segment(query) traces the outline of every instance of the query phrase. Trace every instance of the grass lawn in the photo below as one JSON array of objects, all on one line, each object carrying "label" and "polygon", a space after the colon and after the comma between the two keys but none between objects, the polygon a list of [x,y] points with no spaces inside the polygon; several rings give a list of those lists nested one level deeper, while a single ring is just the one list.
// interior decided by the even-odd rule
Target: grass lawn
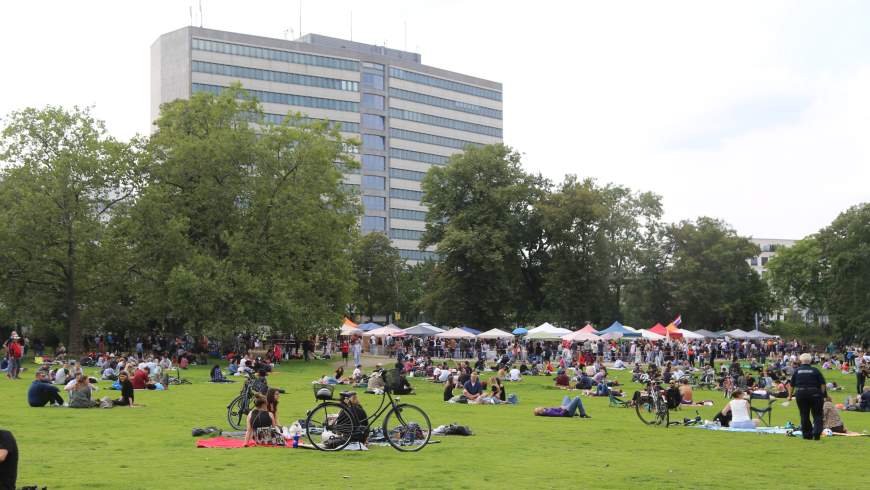
[{"label": "grass lawn", "polygon": [[[449,436],[417,453],[401,453],[389,447],[374,447],[368,452],[324,453],[320,451],[265,448],[197,449],[190,429],[214,424],[228,431],[225,406],[237,394],[241,384],[214,385],[207,383],[207,367],[185,370],[193,385],[174,386],[167,392],[137,392],[137,401],[146,407],[80,410],[61,408],[29,408],[25,394],[34,370],[32,364],[19,382],[0,378],[0,427],[13,431],[20,449],[18,486],[37,484],[51,488],[334,488],[549,488],[585,487],[602,488],[720,488],[740,486],[779,488],[787,485],[805,488],[860,488],[867,484],[866,458],[870,453],[870,438],[827,438],[815,443],[785,436],[713,432],[697,429],[648,427],[641,424],[632,409],[609,408],[607,398],[582,398],[592,419],[535,418],[531,412],[535,406],[558,406],[564,392],[550,388],[551,377],[531,377],[507,386],[521,400],[517,406],[471,406],[441,403],[442,386],[412,379],[418,394],[401,398],[426,410],[434,426],[455,422],[470,426],[476,434],[471,437]],[[315,405],[309,381],[333,369],[334,361],[292,362],[283,364],[268,383],[288,390],[281,398],[280,417],[286,425]],[[870,432],[870,413],[841,412],[847,429]],[[775,404],[774,425],[799,421],[795,402],[786,407]],[[836,393],[835,402],[840,402],[855,389],[855,377],[825,372],[827,379],[844,385],[848,391]],[[698,410],[708,420],[724,403],[721,393],[699,391],[695,399],[714,399],[716,406]],[[380,397],[361,395],[362,403],[371,413]],[[695,416],[695,408],[672,413],[672,419]],[[98,396],[118,396],[101,381]],[[625,383],[628,372],[616,374]],[[629,382],[629,394],[637,388]]]}]

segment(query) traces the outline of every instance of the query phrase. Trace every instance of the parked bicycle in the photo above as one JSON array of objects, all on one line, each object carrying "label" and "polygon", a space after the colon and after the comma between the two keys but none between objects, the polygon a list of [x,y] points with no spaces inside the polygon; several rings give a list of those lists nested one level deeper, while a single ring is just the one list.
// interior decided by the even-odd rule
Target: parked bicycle
[{"label": "parked bicycle", "polygon": [[247,378],[244,383],[238,396],[231,401],[227,408],[227,418],[228,422],[234,429],[239,430],[246,425],[245,418],[250,411],[252,406],[252,400],[254,393],[259,393],[264,390],[261,387],[261,381],[251,373],[246,373]]},{"label": "parked bicycle", "polygon": [[669,425],[669,411],[666,390],[662,389],[657,380],[648,381],[646,390],[635,392],[634,396],[636,412],[640,420],[647,425],[662,425],[667,428]]},{"label": "parked bicycle", "polygon": [[189,380],[184,379],[181,374],[180,368],[176,367],[175,372],[176,376],[167,376],[167,380],[168,384],[172,385],[176,385],[191,384]]},{"label": "parked bicycle", "polygon": [[383,372],[385,387],[383,391],[380,404],[373,414],[361,420],[357,420],[347,401],[357,393],[348,391],[340,393],[338,401],[333,399],[334,385],[314,385],[315,398],[321,403],[308,412],[306,423],[306,435],[313,446],[324,451],[335,451],[342,450],[355,440],[361,439],[361,434],[368,433],[370,427],[374,426],[377,419],[383,415],[382,431],[387,441],[396,450],[409,452],[418,451],[427,445],[431,436],[431,423],[426,413],[418,407],[407,403],[400,403],[400,397],[392,397],[393,390],[401,386],[399,370],[394,369]]}]

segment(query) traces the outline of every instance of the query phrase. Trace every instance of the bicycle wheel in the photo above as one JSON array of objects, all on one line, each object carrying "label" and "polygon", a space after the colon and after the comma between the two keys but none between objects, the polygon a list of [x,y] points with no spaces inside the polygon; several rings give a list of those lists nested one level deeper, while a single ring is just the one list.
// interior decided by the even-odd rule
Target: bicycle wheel
[{"label": "bicycle wheel", "polygon": [[239,431],[244,425],[244,420],[243,420],[247,413],[247,408],[243,398],[240,394],[227,406],[227,419],[230,426]]},{"label": "bicycle wheel", "polygon": [[320,404],[310,411],[306,420],[306,435],[311,444],[321,451],[337,451],[345,448],[351,441],[356,422],[351,412],[340,403],[326,402]]},{"label": "bicycle wheel", "polygon": [[428,444],[431,434],[431,423],[426,413],[418,407],[410,404],[398,404],[385,414],[383,425],[384,434],[390,444],[397,450],[411,452],[420,450]]},{"label": "bicycle wheel", "polygon": [[634,398],[637,401],[635,406],[637,415],[642,422],[647,425],[657,425],[657,409],[653,397],[646,393],[636,392]]},{"label": "bicycle wheel", "polygon": [[670,427],[669,426],[669,409],[666,400],[660,399],[658,403],[657,411],[656,415],[657,425],[662,425],[666,428]]}]

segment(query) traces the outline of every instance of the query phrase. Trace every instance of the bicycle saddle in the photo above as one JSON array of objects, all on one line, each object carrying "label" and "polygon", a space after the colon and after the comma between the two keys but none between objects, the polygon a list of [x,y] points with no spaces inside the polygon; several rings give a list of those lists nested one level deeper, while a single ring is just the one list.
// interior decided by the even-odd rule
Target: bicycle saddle
[{"label": "bicycle saddle", "polygon": [[344,391],[340,393],[341,398],[349,398],[356,394],[356,392],[354,391]]}]

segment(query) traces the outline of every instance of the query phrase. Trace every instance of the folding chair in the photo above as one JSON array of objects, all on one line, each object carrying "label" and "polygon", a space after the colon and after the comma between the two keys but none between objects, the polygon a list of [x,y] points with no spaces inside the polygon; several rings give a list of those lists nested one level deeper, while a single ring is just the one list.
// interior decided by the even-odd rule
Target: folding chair
[{"label": "folding chair", "polygon": [[630,408],[631,404],[629,401],[623,400],[615,396],[611,390],[608,394],[609,400],[609,407]]},{"label": "folding chair", "polygon": [[[749,406],[751,414],[757,415],[761,422],[767,426],[771,426],[772,413],[773,405],[776,400],[768,394],[769,395],[764,395],[752,393],[750,395]],[[753,400],[762,400],[767,401],[766,407],[762,402],[760,406],[753,406]]]}]

